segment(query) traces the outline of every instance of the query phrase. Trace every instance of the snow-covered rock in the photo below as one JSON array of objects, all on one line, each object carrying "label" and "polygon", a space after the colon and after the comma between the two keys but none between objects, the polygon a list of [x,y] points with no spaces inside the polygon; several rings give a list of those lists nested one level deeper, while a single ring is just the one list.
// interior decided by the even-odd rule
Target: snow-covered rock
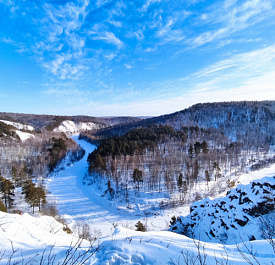
[{"label": "snow-covered rock", "polygon": [[34,127],[33,127],[29,125],[18,123],[4,120],[0,120],[0,122],[2,122],[8,125],[14,126],[16,128],[20,130],[23,130],[34,131]]},{"label": "snow-covered rock", "polygon": [[81,122],[77,123],[73,121],[67,120],[65,121],[63,121],[58,127],[53,130],[56,132],[62,132],[72,134],[78,134],[83,131],[88,130],[97,129],[99,128],[98,124],[96,124],[92,122],[85,123]]},{"label": "snow-covered rock", "polygon": [[190,214],[185,217],[179,217],[174,224],[170,227],[170,231],[172,231],[192,237],[199,238],[204,241],[212,241],[229,244],[249,240],[262,239],[260,228],[260,222],[259,217],[268,214],[274,210],[275,192],[275,177],[267,177],[260,180],[254,181],[247,185],[240,185],[235,189],[229,191],[225,197],[212,200],[208,198],[202,200],[194,203],[190,208]]}]

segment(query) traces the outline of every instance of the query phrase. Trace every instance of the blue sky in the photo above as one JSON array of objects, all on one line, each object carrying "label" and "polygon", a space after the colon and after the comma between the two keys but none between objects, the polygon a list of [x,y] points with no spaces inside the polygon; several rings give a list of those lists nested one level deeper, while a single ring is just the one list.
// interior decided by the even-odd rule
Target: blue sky
[{"label": "blue sky", "polygon": [[0,0],[0,111],[11,112],[70,115],[116,116],[114,115],[149,116],[171,113],[201,102],[275,99],[275,0],[179,0],[175,1],[163,0],[114,1],[110,0],[49,1]]}]

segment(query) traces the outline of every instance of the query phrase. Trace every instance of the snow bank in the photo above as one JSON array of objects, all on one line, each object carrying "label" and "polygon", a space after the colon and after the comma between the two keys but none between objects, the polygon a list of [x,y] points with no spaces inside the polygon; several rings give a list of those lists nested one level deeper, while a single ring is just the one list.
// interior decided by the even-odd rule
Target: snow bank
[{"label": "snow bank", "polygon": [[60,126],[54,129],[55,132],[62,132],[72,134],[78,134],[82,131],[96,129],[98,129],[98,125],[94,123],[90,122],[86,123],[81,123],[83,122],[77,123],[72,121],[66,120],[68,121],[63,121]]},{"label": "snow bank", "polygon": [[[2,255],[4,252],[4,258],[0,261],[5,265],[12,253],[12,247],[15,252],[12,257],[13,262],[19,261],[20,265],[23,257],[25,263],[26,263],[37,255],[36,261],[37,263],[33,262],[30,264],[38,264],[43,254],[45,252],[44,256],[47,258],[52,248],[52,254],[56,255],[56,265],[59,261],[63,261],[65,257],[67,249],[72,245],[76,244],[78,238],[75,237],[63,231],[64,225],[58,222],[52,217],[47,216],[37,217],[33,217],[26,213],[22,215],[15,214],[11,214],[0,212],[0,251]],[[83,241],[82,247],[86,248],[89,247],[89,242]],[[81,248],[77,251],[76,256],[82,249]]]},{"label": "snow bank", "polygon": [[[206,254],[206,262],[202,264],[216,264],[216,258],[219,260],[224,262],[222,255],[225,257],[227,251],[229,264],[235,265],[243,264],[247,264],[235,245],[229,246],[224,246],[220,244],[200,242],[181,235],[169,232],[138,232],[119,227],[115,231],[111,240],[107,240],[102,243],[100,251],[96,253],[94,260],[91,264],[97,265],[110,264],[154,264],[158,265],[167,264],[188,264],[184,261],[184,257],[189,257],[189,264],[200,264],[198,263],[192,263],[191,260],[196,258],[198,254],[198,246],[202,254]],[[244,243],[250,248],[250,246],[257,250],[257,258],[261,264],[269,264],[275,257],[273,253],[272,248],[267,241],[257,241]],[[253,260],[250,254],[246,252],[245,245],[241,244],[238,246],[244,252],[248,259]]]},{"label": "snow bank", "polygon": [[16,128],[20,130],[25,130],[34,131],[34,127],[32,127],[32,126],[19,123],[8,121],[4,120],[0,120],[0,122],[6,123],[8,125],[14,126]]}]

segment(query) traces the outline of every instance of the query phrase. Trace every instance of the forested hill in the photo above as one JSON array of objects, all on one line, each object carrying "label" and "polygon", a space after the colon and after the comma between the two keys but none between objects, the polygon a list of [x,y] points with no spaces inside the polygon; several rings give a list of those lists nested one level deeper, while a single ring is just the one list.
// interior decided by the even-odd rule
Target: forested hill
[{"label": "forested hill", "polygon": [[67,120],[79,123],[79,122],[86,123],[90,122],[103,125],[100,127],[105,127],[112,126],[120,124],[125,124],[131,122],[136,122],[142,119],[135,117],[96,117],[80,115],[76,116],[68,116],[48,115],[28,114],[16,113],[12,113],[0,112],[0,120],[4,120],[21,123],[23,124],[27,124],[32,126],[38,130],[42,129],[44,127],[49,130],[51,130],[59,126],[62,122]]},{"label": "forested hill", "polygon": [[275,128],[275,101],[243,101],[241,102],[227,102],[211,103],[197,104],[191,107],[175,113],[152,118],[126,124],[113,126],[113,127],[100,130],[97,132],[97,136],[104,137],[109,137],[115,135],[122,135],[135,128],[142,127],[146,127],[153,124],[157,124],[168,125],[179,131],[183,127],[196,126],[204,128],[209,128],[213,127],[221,130],[228,135],[236,137],[238,133],[236,130],[237,127],[240,131],[247,131],[250,129],[254,129],[256,124],[261,130],[266,130],[266,128]]}]

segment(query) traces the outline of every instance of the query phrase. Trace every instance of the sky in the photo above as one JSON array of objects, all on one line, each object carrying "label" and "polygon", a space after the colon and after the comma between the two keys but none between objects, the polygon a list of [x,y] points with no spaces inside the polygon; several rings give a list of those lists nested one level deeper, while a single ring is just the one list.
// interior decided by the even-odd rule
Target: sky
[{"label": "sky", "polygon": [[74,1],[58,0],[0,0],[0,112],[10,112],[65,115],[120,116],[154,116],[176,112],[197,103],[225,101],[256,100],[275,100],[275,0],[126,0],[78,0]]}]

